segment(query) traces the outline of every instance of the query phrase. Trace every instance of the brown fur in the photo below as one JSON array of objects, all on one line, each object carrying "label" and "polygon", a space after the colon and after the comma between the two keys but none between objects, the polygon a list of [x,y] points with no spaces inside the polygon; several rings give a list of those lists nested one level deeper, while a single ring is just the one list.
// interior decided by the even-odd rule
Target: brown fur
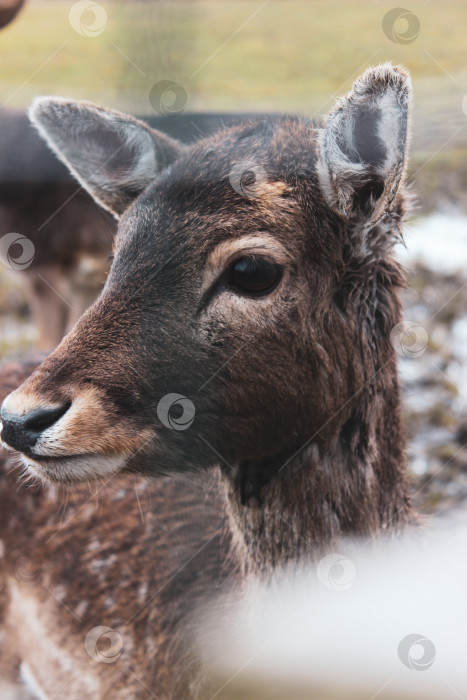
[{"label": "brown fur", "polygon": [[[142,171],[141,191],[120,219],[112,267],[103,293],[57,349],[2,406],[3,436],[19,442],[27,433],[12,429],[36,406],[65,407],[64,413],[23,448],[23,460],[32,472],[51,483],[101,476],[102,460],[122,456],[122,506],[106,503],[102,521],[83,505],[83,491],[74,492],[69,502],[74,521],[68,533],[57,527],[56,504],[39,495],[28,511],[25,543],[37,542],[37,555],[50,564],[54,586],[62,582],[66,609],[59,608],[36,581],[30,585],[31,597],[40,599],[49,623],[43,639],[55,641],[86,670],[80,638],[86,625],[109,624],[140,648],[152,643],[155,656],[131,657],[158,697],[196,697],[196,674],[184,656],[191,644],[181,633],[203,595],[246,575],[270,579],[283,569],[294,570],[316,559],[346,535],[370,540],[389,528],[396,533],[413,522],[407,484],[395,352],[389,336],[401,317],[399,291],[404,281],[390,248],[400,234],[405,205],[403,186],[394,194],[394,172],[405,158],[408,79],[403,71],[386,66],[366,73],[338,108],[341,117],[359,122],[362,93],[370,95],[372,125],[364,145],[348,143],[348,156],[330,142],[324,151],[316,134],[334,128],[333,116],[318,129],[303,119],[261,120],[222,131],[179,153],[172,148],[173,163],[154,174],[154,182],[147,187],[147,153],[141,166],[141,143],[151,147],[146,126],[139,143],[134,120],[129,120],[132,148],[120,148],[122,181],[100,169],[86,177],[86,153],[78,138],[89,107],[82,103],[45,100],[34,115],[43,130],[76,171],[95,197],[111,206]],[[235,288],[222,274],[213,279],[205,269],[229,267],[232,247],[265,234],[272,236],[284,270],[278,284],[263,297],[252,297]],[[273,191],[248,198],[232,187],[228,177],[235,162],[255,160],[266,172]],[[149,476],[179,476],[177,481],[158,480],[147,487],[162,514],[156,530],[151,517],[139,528],[139,511],[128,490],[134,472]],[[159,421],[158,402],[173,391],[190,398],[196,409],[194,424],[184,431],[172,430]],[[156,593],[143,628],[134,621],[123,624],[121,611],[107,617],[105,597],[111,588],[121,607],[133,605],[139,583]],[[115,673],[96,697],[140,697],[132,676],[118,661],[113,671],[97,666],[91,680]],[[111,582],[90,580],[94,558],[83,553],[93,535],[115,559]],[[92,108],[90,148],[122,138],[122,116],[99,119]],[[397,153],[388,152],[393,133],[379,130],[381,78],[386,75]],[[73,609],[98,591],[92,613],[71,638],[64,610]],[[345,213],[323,174],[325,169],[346,178]],[[24,505],[7,513],[5,546],[11,549],[17,537],[10,528],[23,518]],[[209,541],[208,562],[191,566],[190,554]],[[167,599],[159,595],[162,569],[169,572]],[[78,698],[85,675],[68,687]],[[86,462],[86,475],[77,466],[76,447]],[[157,165],[158,133],[151,132]],[[367,150],[379,154],[367,164],[363,157]],[[76,131],[73,138],[64,139],[63,127]],[[9,577],[9,596],[18,584]],[[380,198],[389,203],[382,215]],[[13,480],[3,490],[11,494]],[[188,671],[180,672],[180,658]]]},{"label": "brown fur", "polygon": [[[7,635],[3,648],[15,649],[16,663],[27,661],[38,680],[52,697],[61,697],[64,691],[70,700],[80,700],[84,697],[116,699],[147,698],[149,694],[145,686],[152,688],[161,700],[190,697],[186,687],[198,682],[193,674],[197,661],[187,646],[190,635],[190,615],[207,596],[223,590],[226,582],[236,578],[236,568],[229,554],[230,537],[218,481],[214,473],[149,481],[134,477],[117,477],[90,490],[85,484],[71,490],[19,486],[15,458],[8,464],[4,453],[0,465],[0,539],[3,544],[3,555],[0,564],[0,618]],[[122,635],[124,650],[116,664],[97,663],[85,652],[84,639],[88,631],[98,625],[106,625]],[[1,399],[24,379],[35,365],[31,363],[5,366],[0,374]],[[51,672],[49,642],[63,651],[63,667],[56,659]],[[87,676],[100,685],[97,694],[86,683]],[[65,666],[69,652],[76,675]],[[10,655],[8,669],[13,676],[14,666]]]}]

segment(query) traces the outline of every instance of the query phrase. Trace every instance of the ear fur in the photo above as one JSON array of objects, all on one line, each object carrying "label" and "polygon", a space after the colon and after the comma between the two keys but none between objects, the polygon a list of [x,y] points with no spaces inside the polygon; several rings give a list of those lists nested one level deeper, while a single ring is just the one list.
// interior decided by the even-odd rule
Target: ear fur
[{"label": "ear fur", "polygon": [[54,97],[43,97],[35,100],[29,111],[29,117],[49,146],[71,171],[83,187],[88,190],[95,200],[118,217],[150,183],[160,171],[172,163],[182,152],[184,147],[164,134],[150,128],[143,122],[132,117],[113,110],[103,108],[88,102]]},{"label": "ear fur", "polygon": [[389,211],[403,180],[407,152],[409,108],[411,96],[411,82],[408,73],[402,68],[386,63],[366,71],[355,83],[348,95],[341,98],[327,118],[319,137],[319,150],[318,173],[321,190],[329,206],[348,221],[361,224],[368,230],[376,225]]}]

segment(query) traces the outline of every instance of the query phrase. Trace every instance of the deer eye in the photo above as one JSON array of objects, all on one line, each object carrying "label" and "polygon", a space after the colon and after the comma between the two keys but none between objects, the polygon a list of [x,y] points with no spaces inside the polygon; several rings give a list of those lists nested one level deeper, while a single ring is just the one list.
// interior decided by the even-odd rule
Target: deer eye
[{"label": "deer eye", "polygon": [[230,277],[229,281],[230,287],[243,293],[252,296],[260,296],[268,294],[276,287],[282,276],[283,268],[275,262],[273,260],[259,256],[245,256],[236,260],[230,269]]}]

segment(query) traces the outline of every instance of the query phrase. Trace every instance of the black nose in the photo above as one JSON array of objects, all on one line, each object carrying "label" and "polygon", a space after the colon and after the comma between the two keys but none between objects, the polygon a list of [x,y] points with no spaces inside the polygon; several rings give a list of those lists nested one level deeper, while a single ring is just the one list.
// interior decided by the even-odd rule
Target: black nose
[{"label": "black nose", "polygon": [[32,453],[34,447],[42,433],[53,425],[67,412],[71,405],[71,400],[59,408],[45,409],[44,408],[36,409],[23,416],[19,416],[9,413],[2,409],[1,415],[2,425],[1,439],[11,447],[19,451],[27,454]]}]

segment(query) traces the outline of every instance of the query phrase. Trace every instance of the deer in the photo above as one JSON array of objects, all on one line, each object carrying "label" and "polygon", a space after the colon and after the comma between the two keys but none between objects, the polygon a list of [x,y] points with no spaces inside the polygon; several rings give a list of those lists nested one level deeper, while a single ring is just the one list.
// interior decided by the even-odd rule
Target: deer
[{"label": "deer", "polygon": [[[405,68],[384,64],[368,69],[322,121],[290,115],[228,127],[187,146],[130,116],[83,101],[39,97],[30,110],[31,120],[52,149],[95,200],[119,219],[111,267],[102,293],[53,352],[36,367],[37,360],[2,369],[1,441],[7,452],[0,473],[0,527],[4,567],[1,593],[4,655],[11,684],[19,671],[30,691],[44,698],[208,698],[209,672],[199,660],[193,635],[195,611],[220,590],[235,592],[250,580],[273,581],[282,570],[291,574],[336,548],[345,536],[371,540],[389,532],[396,536],[416,523],[409,495],[395,346],[390,334],[401,320],[400,292],[405,278],[392,249],[402,233],[408,198],[405,185],[411,82]],[[49,488],[20,493],[13,464],[19,461],[26,474]],[[111,491],[98,507],[88,492],[91,481]],[[143,514],[140,498],[152,503]]]}]

